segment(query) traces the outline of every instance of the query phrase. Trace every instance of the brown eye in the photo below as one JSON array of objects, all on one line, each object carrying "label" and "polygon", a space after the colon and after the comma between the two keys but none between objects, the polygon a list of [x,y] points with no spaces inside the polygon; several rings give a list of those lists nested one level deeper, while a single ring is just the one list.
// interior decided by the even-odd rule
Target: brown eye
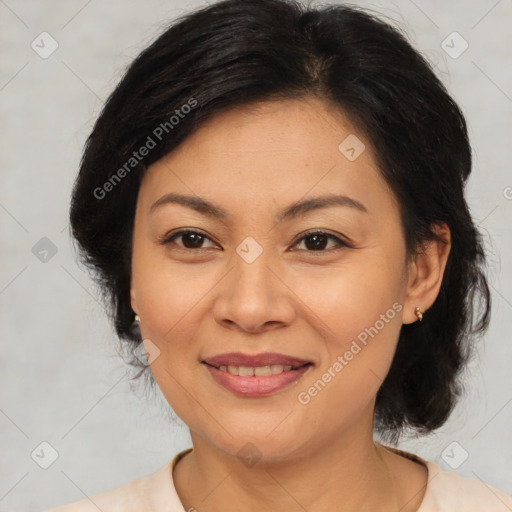
[{"label": "brown eye", "polygon": [[182,243],[176,244],[181,248],[193,250],[208,248],[202,246],[205,241],[210,240],[206,235],[197,231],[189,230],[182,230],[163,240],[162,244],[165,245],[176,242],[174,240],[181,239]]},{"label": "brown eye", "polygon": [[[328,244],[330,240],[335,241],[334,249],[337,249],[341,247],[350,247],[350,245],[337,237],[331,234],[321,231],[313,231],[301,237],[294,245],[295,247],[304,240],[305,247],[307,251],[314,252],[325,252]],[[330,250],[334,248],[331,245],[331,247],[326,250]]]}]

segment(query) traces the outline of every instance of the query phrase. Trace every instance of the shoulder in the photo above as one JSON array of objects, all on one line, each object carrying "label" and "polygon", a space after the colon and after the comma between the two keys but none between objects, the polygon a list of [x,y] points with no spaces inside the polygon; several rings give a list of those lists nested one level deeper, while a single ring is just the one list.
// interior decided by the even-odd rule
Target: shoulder
[{"label": "shoulder", "polygon": [[420,512],[512,512],[512,496],[476,478],[464,477],[444,470],[434,462],[425,460],[415,454],[398,449],[394,447],[385,446],[386,449],[404,457],[424,465],[427,469],[427,482],[422,502],[417,511]]},{"label": "shoulder", "polygon": [[47,512],[96,512],[100,511],[105,512],[138,512],[142,510],[149,512],[159,512],[168,511],[170,505],[174,505],[177,498],[172,481],[172,469],[175,463],[176,457],[171,463],[167,464],[148,476],[141,477],[124,484],[101,493],[88,496],[78,501],[43,511]]},{"label": "shoulder", "polygon": [[436,463],[429,461],[424,461],[428,468],[428,482],[424,498],[418,512],[506,512],[512,510],[512,497],[492,486],[487,484],[476,478],[468,478],[442,470]]}]

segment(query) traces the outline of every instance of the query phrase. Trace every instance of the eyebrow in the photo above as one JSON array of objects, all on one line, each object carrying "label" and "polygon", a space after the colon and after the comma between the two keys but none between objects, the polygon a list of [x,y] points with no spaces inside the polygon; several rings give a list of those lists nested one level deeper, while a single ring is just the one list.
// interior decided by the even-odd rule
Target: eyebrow
[{"label": "eyebrow", "polygon": [[[315,210],[335,206],[349,207],[365,213],[368,212],[367,208],[360,202],[345,195],[339,195],[332,194],[300,200],[286,207],[277,213],[276,218],[277,223],[288,220]],[[163,196],[153,203],[150,208],[150,214],[163,205],[172,204],[178,204],[194,210],[201,214],[221,221],[225,224],[232,224],[232,217],[226,210],[202,198],[195,196],[184,195],[175,193],[170,193]]]}]

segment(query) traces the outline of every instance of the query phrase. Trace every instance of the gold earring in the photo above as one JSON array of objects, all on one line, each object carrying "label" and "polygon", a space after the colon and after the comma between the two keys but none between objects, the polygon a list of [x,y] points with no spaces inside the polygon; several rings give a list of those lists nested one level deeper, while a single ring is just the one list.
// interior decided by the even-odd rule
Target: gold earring
[{"label": "gold earring", "polygon": [[140,323],[140,316],[137,314],[135,314],[134,320],[139,323]]},{"label": "gold earring", "polygon": [[423,311],[418,307],[415,308],[415,313],[419,321],[421,322],[423,318]]}]

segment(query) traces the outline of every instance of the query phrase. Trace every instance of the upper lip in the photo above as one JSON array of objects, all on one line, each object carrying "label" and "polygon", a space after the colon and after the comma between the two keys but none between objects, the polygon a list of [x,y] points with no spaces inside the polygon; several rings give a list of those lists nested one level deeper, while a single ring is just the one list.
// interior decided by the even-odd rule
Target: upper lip
[{"label": "upper lip", "polygon": [[270,365],[278,365],[299,367],[312,362],[302,359],[286,355],[275,353],[264,353],[253,355],[232,352],[234,353],[230,353],[220,354],[215,356],[206,358],[202,362],[216,367],[223,366],[235,366],[258,367]]}]

